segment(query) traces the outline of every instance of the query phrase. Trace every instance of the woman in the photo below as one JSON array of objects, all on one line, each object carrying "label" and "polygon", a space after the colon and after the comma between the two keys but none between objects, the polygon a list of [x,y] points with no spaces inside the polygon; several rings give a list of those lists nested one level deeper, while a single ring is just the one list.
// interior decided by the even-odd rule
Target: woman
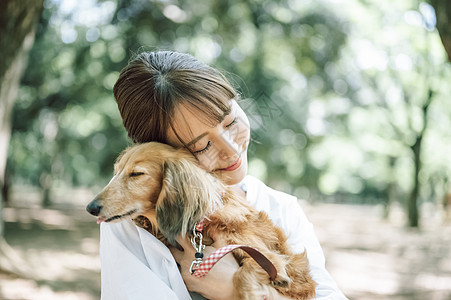
[{"label": "woman", "polygon": [[[247,152],[250,136],[249,121],[237,102],[238,95],[222,74],[189,55],[170,51],[142,52],[122,70],[114,88],[114,94],[126,129],[130,138],[137,143],[156,141],[169,144],[176,147],[185,147],[196,157],[203,168],[216,175],[229,185],[236,185],[238,191],[256,208],[267,212],[273,221],[285,231],[289,243],[295,252],[307,251],[312,277],[317,283],[317,299],[346,299],[339,290],[325,268],[325,259],[312,227],[294,197],[271,189],[254,177],[247,176]],[[146,231],[134,225],[131,220],[118,223],[102,223],[100,255],[102,268],[102,299],[196,299],[233,299],[232,275],[239,267],[231,255],[225,256],[203,279],[189,275],[189,267],[194,257],[195,251],[189,240],[180,238],[178,242],[183,249],[168,248]],[[206,255],[225,244],[217,239],[214,244],[205,250]],[[279,299],[288,299],[280,295]]]}]

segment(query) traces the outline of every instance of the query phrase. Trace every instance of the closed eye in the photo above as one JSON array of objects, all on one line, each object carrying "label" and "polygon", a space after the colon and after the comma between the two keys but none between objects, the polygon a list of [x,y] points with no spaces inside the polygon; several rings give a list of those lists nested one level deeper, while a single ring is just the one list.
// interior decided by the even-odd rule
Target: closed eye
[{"label": "closed eye", "polygon": [[212,142],[208,141],[207,145],[202,149],[194,152],[194,154],[201,154],[205,152],[210,148],[211,144],[211,143]]},{"label": "closed eye", "polygon": [[[209,140],[207,144],[203,149],[196,151],[192,152],[197,155],[200,154],[204,153],[209,150],[210,146],[211,146],[211,142]],[[237,117],[236,117],[228,124],[224,126],[227,128],[228,128],[234,125],[238,122]]]},{"label": "closed eye", "polygon": [[235,124],[237,123],[237,118],[235,117],[232,122],[227,125],[225,125],[226,128],[230,127]]},{"label": "closed eye", "polygon": [[145,174],[142,172],[131,172],[129,175],[129,177],[137,177]]}]

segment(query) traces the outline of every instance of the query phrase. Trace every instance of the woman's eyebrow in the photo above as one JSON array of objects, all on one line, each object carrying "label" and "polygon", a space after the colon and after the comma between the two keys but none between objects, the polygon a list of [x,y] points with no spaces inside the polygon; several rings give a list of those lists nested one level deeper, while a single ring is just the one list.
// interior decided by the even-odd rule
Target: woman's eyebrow
[{"label": "woman's eyebrow", "polygon": [[[195,138],[187,144],[186,145],[186,146],[190,146],[194,144],[208,134],[208,132],[207,132],[202,133],[202,134]],[[229,110],[225,113],[224,113],[219,121],[219,123],[222,123],[226,117],[227,116],[231,113],[231,110]]]},{"label": "woman's eyebrow", "polygon": [[203,133],[194,139],[185,146],[190,146],[194,144],[209,133],[205,132]]}]

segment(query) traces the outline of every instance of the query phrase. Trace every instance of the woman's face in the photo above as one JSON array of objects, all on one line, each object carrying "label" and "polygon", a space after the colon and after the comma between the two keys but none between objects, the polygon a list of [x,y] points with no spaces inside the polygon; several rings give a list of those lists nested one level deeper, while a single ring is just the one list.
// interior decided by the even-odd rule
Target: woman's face
[{"label": "woman's face", "polygon": [[[247,151],[249,143],[250,133],[249,121],[246,115],[234,99],[230,101],[231,109],[230,114],[224,116],[223,121],[215,126],[211,127],[205,124],[205,116],[200,112],[188,109],[183,105],[176,106],[174,117],[174,128],[179,136],[188,146],[195,155],[202,167],[207,171],[213,173],[226,183],[232,185],[241,181],[245,176],[247,172]],[[168,141],[172,146],[179,147],[183,146],[172,130],[168,130]]]}]

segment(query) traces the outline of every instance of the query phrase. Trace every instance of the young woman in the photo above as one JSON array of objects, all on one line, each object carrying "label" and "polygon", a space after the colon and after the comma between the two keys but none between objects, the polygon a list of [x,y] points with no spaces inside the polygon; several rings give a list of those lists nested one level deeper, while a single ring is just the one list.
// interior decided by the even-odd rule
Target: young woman
[{"label": "young woman", "polygon": [[[312,277],[317,283],[317,299],[346,299],[325,268],[325,258],[311,224],[300,207],[295,197],[273,190],[254,177],[247,175],[247,153],[250,137],[250,128],[248,118],[237,102],[238,95],[222,74],[189,55],[170,51],[142,52],[123,69],[114,87],[114,94],[126,129],[130,138],[137,143],[156,141],[169,144],[176,147],[185,147],[196,157],[203,168],[216,175],[228,184],[235,185],[238,191],[255,207],[268,213],[272,220],[285,231],[290,245],[295,252],[307,251]],[[102,300],[173,299],[233,299],[233,288],[232,277],[238,266],[232,255],[226,255],[205,277],[196,278],[188,273],[195,252],[188,238],[177,240],[183,250],[173,248],[169,249],[153,236],[129,220],[118,223],[102,223],[100,252],[101,264]],[[205,249],[206,256],[225,244],[217,239],[212,246]],[[288,299],[280,295],[279,299]]]}]

